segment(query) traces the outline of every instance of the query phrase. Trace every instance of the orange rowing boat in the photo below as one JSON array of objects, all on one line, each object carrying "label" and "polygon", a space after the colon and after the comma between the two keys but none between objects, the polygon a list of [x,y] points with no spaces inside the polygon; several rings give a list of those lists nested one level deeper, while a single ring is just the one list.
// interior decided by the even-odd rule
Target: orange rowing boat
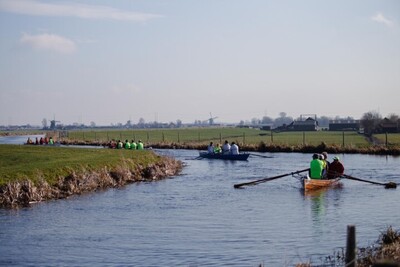
[{"label": "orange rowing boat", "polygon": [[307,177],[303,179],[303,187],[305,191],[309,191],[316,190],[329,187],[332,187],[338,184],[339,184],[340,178],[332,179],[311,179],[308,177]]}]

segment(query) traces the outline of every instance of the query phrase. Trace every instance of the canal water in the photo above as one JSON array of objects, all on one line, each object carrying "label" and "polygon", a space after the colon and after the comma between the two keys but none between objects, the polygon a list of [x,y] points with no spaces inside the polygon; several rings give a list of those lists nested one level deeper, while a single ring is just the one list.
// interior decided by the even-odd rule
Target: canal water
[{"label": "canal water", "polygon": [[[304,194],[296,177],[289,176],[241,189],[234,189],[233,184],[284,174],[307,168],[312,155],[296,153],[275,153],[257,154],[274,158],[251,156],[248,161],[243,162],[197,159],[198,151],[188,150],[155,150],[160,154],[171,156],[182,161],[186,164],[181,175],[157,182],[132,184],[118,189],[112,189],[34,205],[16,210],[0,210],[0,265],[13,266],[259,266],[293,266],[297,263],[310,261],[319,264],[328,256],[345,247],[347,225],[356,225],[357,245],[361,247],[371,246],[388,226],[400,229],[400,189],[386,189],[382,186],[349,180],[342,180],[342,186],[309,195]],[[400,157],[360,155],[339,155],[349,175],[369,180],[400,183]]]}]

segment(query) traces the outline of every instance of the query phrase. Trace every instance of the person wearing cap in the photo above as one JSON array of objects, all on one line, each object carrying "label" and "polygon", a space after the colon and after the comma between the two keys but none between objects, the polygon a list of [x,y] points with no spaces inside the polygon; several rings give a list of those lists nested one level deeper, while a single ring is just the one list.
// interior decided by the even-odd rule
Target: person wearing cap
[{"label": "person wearing cap", "polygon": [[310,163],[310,168],[309,175],[311,179],[321,179],[322,175],[323,167],[323,162],[319,159],[319,155],[317,154],[313,154],[312,160]]},{"label": "person wearing cap", "polygon": [[329,178],[327,179],[333,179],[341,176],[344,172],[344,167],[340,160],[338,156],[335,156],[332,163],[330,163],[329,169],[327,177]]}]

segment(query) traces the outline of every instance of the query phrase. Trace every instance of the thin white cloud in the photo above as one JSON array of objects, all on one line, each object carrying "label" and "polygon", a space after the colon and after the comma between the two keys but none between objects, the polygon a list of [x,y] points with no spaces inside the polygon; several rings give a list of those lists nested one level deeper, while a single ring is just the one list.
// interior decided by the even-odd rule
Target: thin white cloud
[{"label": "thin white cloud", "polygon": [[384,16],[381,12],[378,12],[377,14],[371,17],[372,20],[378,22],[378,23],[382,23],[389,27],[392,27],[393,25],[393,21],[392,21]]},{"label": "thin white cloud", "polygon": [[52,34],[46,34],[32,35],[24,33],[20,39],[20,43],[28,45],[35,49],[40,50],[45,50],[54,51],[60,53],[69,54],[75,52],[76,48],[75,43],[71,40],[61,36]]},{"label": "thin white cloud", "polygon": [[48,16],[53,16],[76,17],[84,19],[107,19],[125,21],[146,21],[150,19],[162,17],[161,15],[126,11],[110,7],[79,4],[71,3],[65,4],[46,3],[36,0],[0,0],[0,10],[7,12],[27,15]]}]

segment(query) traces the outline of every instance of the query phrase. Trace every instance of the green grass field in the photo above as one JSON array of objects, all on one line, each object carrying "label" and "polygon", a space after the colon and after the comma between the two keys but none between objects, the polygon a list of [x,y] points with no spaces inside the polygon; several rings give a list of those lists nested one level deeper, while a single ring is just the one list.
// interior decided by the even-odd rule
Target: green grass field
[{"label": "green grass field", "polygon": [[380,140],[383,144],[386,144],[386,140],[389,146],[393,146],[395,145],[399,146],[400,144],[400,133],[393,133],[389,134],[377,134],[373,136]]},{"label": "green grass field", "polygon": [[14,181],[23,180],[28,178],[35,183],[41,178],[45,180],[50,184],[56,182],[58,177],[69,175],[72,171],[87,170],[94,170],[102,168],[106,166],[112,169],[121,164],[122,161],[127,164],[138,165],[136,164],[146,165],[151,162],[157,162],[159,157],[150,151],[115,150],[113,149],[88,149],[61,147],[38,146],[16,145],[0,145],[0,185],[6,184],[10,181]]},{"label": "green grass field", "polygon": [[160,129],[138,130],[107,130],[85,131],[69,131],[67,139],[71,140],[107,142],[112,139],[121,140],[141,140],[147,144],[158,143],[187,143],[208,144],[211,140],[215,143],[221,143],[227,140],[230,142],[234,141],[240,144],[252,144],[256,145],[262,142],[267,144],[284,145],[318,145],[323,142],[329,145],[360,147],[367,147],[369,144],[365,137],[355,132],[334,132],[328,131],[306,132],[285,132],[277,133],[257,129],[239,128],[186,128],[184,129]]}]

